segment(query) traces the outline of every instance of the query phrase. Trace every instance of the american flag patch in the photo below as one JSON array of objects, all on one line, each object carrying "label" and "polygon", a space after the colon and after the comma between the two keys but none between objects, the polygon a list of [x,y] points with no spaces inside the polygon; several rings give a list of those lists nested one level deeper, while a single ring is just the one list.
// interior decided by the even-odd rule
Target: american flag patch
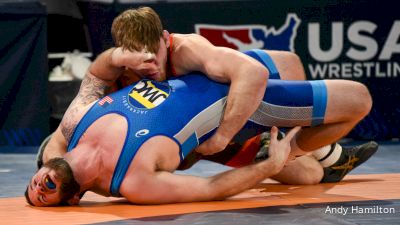
[{"label": "american flag patch", "polygon": [[98,103],[100,106],[111,104],[113,101],[113,99],[111,97],[107,96],[105,96],[105,97],[101,99]]}]

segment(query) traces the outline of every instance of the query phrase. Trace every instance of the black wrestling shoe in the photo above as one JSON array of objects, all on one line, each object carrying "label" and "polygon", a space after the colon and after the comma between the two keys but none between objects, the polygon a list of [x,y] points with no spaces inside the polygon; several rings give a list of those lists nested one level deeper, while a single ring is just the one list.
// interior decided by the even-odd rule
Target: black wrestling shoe
[{"label": "black wrestling shoe", "polygon": [[370,142],[357,146],[347,148],[342,146],[342,153],[338,161],[333,165],[324,169],[324,175],[320,183],[329,183],[338,182],[342,180],[344,176],[361,164],[368,160],[378,149],[378,145],[375,141],[370,141]]},{"label": "black wrestling shoe", "polygon": [[51,138],[52,135],[49,135],[49,136],[45,138],[39,147],[38,152],[36,156],[37,169],[40,169],[43,165],[43,154],[44,150],[48,143]]},{"label": "black wrestling shoe", "polygon": [[[267,159],[269,157],[268,153],[270,141],[270,134],[269,132],[265,132],[261,134],[260,143],[260,148],[255,157],[254,161],[257,162]],[[277,139],[280,140],[286,135],[283,132],[279,131],[278,130],[278,134]]]}]

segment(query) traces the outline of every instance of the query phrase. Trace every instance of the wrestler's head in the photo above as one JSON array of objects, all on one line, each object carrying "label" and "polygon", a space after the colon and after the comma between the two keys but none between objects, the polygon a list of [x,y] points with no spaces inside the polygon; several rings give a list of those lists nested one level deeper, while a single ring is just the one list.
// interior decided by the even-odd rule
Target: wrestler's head
[{"label": "wrestler's head", "polygon": [[148,60],[137,66],[137,68],[130,68],[141,77],[161,81],[166,79],[167,49],[169,46],[169,33],[164,30],[160,19],[157,13],[152,9],[148,7],[141,7],[136,9],[128,9],[115,18],[112,25],[111,32],[116,46],[121,47],[125,50],[134,51],[143,51],[155,54],[155,58]]},{"label": "wrestler's head", "polygon": [[28,203],[35,206],[46,206],[63,205],[72,204],[73,200],[79,193],[80,189],[79,185],[74,178],[73,173],[70,166],[64,159],[60,158],[55,158],[50,160],[40,169],[36,173],[32,178],[26,189],[25,196]]}]

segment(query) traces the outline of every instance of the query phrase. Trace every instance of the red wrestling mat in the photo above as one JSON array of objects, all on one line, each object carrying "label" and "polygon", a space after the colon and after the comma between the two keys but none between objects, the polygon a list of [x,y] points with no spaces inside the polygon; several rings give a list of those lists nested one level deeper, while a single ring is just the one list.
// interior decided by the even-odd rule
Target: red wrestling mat
[{"label": "red wrestling mat", "polygon": [[270,180],[267,180],[256,188],[252,189],[225,201],[147,206],[143,206],[131,205],[124,200],[113,198],[106,198],[90,193],[86,194],[80,205],[72,207],[59,207],[37,208],[29,206],[25,201],[24,197],[10,198],[4,198],[0,199],[0,224],[56,224],[60,225],[65,224],[86,224],[128,219],[200,212],[214,211],[272,206],[294,205],[310,203],[321,203],[380,200],[400,199],[400,173],[392,174],[350,175],[342,182],[331,184],[323,184],[306,186],[298,185],[283,185],[274,183]]}]

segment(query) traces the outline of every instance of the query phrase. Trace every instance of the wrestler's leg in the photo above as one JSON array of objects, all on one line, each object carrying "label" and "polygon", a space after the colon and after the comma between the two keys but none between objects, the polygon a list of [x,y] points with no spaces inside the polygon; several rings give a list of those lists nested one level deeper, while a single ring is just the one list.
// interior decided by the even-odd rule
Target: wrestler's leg
[{"label": "wrestler's leg", "polygon": [[[303,65],[299,57],[299,56],[294,53],[286,51],[280,51],[264,50],[272,59],[279,73],[280,77],[280,79],[285,80],[306,80],[306,77]],[[270,78],[274,80],[274,77]]]},{"label": "wrestler's leg", "polygon": [[366,86],[358,82],[346,80],[304,81],[292,81],[270,80],[263,102],[258,109],[252,116],[249,121],[239,134],[238,138],[246,139],[252,135],[251,132],[260,131],[263,126],[272,126],[285,127],[302,126],[304,127],[292,141],[292,154],[296,156],[305,154],[312,151],[335,142],[344,136],[352,130],[356,124],[368,114],[372,106],[372,99]]},{"label": "wrestler's leg", "polygon": [[[331,145],[327,145],[320,148],[313,152],[313,156],[319,161],[324,168],[325,172],[323,182],[336,182],[341,180],[348,172],[367,160],[377,151],[378,145],[374,142],[368,142],[359,146],[349,147],[343,147],[337,143]],[[270,79],[295,80],[305,80],[306,78],[303,65],[299,57],[295,53],[284,51],[273,51],[265,50],[272,60],[278,75],[274,74]],[[268,157],[268,148],[262,147],[265,143],[260,143],[260,138],[247,140],[239,150],[229,148],[230,153],[229,160],[223,160],[234,166],[245,165],[248,163],[248,153],[254,154],[259,149],[256,158],[256,160]],[[268,141],[268,139],[261,139],[261,141]],[[213,157],[219,159],[222,157]],[[236,153],[236,155],[232,155],[232,153]]]},{"label": "wrestler's leg", "polygon": [[335,142],[350,132],[358,122],[364,118],[369,112],[372,106],[372,99],[366,86],[357,82],[346,80],[326,80],[325,82],[327,90],[327,102],[325,115],[323,124],[319,126],[304,128],[298,134],[293,142],[294,146],[294,154],[301,153],[301,151],[309,152],[330,144]]},{"label": "wrestler's leg", "polygon": [[[284,51],[276,51],[264,50],[269,55],[273,62],[275,69],[279,72],[278,79],[287,80],[305,80],[306,78],[303,65],[299,57],[295,53]],[[339,88],[339,90],[333,90],[333,92],[336,96],[336,92],[340,92],[344,91]],[[364,95],[367,96],[366,103],[368,105],[367,101],[371,99],[368,93]],[[325,132],[328,132],[338,126],[336,123],[333,127]],[[365,93],[366,88],[361,88]],[[352,97],[347,95],[346,95],[342,97]],[[337,107],[336,105],[332,105],[331,107]],[[307,135],[302,136],[307,138]],[[340,107],[336,109],[341,110]],[[359,86],[355,89],[358,90]],[[273,78],[277,78],[274,75]],[[359,109],[363,111],[363,108]],[[319,129],[325,129],[324,127]],[[364,101],[362,98],[361,101]],[[303,133],[306,134],[307,132]]]},{"label": "wrestler's leg", "polygon": [[[305,154],[305,151],[309,152],[324,146],[329,146],[328,150],[326,154],[321,156],[325,158],[320,164],[315,158],[308,158],[307,161],[301,160],[287,168],[285,168],[279,176],[273,177],[280,182],[305,183],[313,183],[317,180],[321,180],[320,172],[323,165],[324,167],[324,174],[322,180],[324,182],[335,182],[339,181],[350,171],[371,157],[376,151],[378,147],[375,142],[371,142],[355,147],[341,149],[340,145],[334,143],[330,149],[329,143],[333,143],[344,136],[362,119],[369,113],[372,103],[371,97],[368,90],[363,84],[346,80],[330,80],[325,81],[327,93],[327,102],[326,111],[323,124],[315,127],[304,127],[298,134],[292,146],[296,146],[294,152],[300,155]],[[340,150],[339,154],[336,157],[331,154],[335,151]],[[298,175],[289,171],[299,171]],[[309,165],[302,165],[308,161]],[[259,146],[264,144],[259,142]],[[236,155],[233,159],[238,159]],[[303,174],[305,171],[308,175]],[[326,163],[330,163],[325,166]]]},{"label": "wrestler's leg", "polygon": [[[277,51],[265,50],[266,53],[270,56],[272,60],[275,65],[276,69],[279,73],[279,79],[286,80],[306,80],[306,78],[304,68],[302,63],[299,57],[295,53],[284,51]],[[322,158],[325,156],[320,154],[320,157]],[[352,96],[348,96],[346,97],[350,97]],[[254,144],[251,146],[255,146]],[[369,99],[365,100],[368,101]]]},{"label": "wrestler's leg", "polygon": [[[348,133],[369,111],[372,103],[371,98],[367,89],[364,85],[356,82],[344,80],[331,80],[325,81],[327,93],[327,103],[326,112],[324,118],[324,124],[314,127],[304,128],[297,137],[298,140],[294,143],[301,152],[312,151],[323,146],[329,145],[342,137]],[[260,141],[255,138],[247,141],[238,151],[236,145],[231,146],[225,151],[219,154],[207,158],[207,159],[227,165],[238,167],[252,163],[251,156],[253,157],[257,152],[260,146]],[[290,180],[293,180],[289,173],[283,173],[287,175],[280,176],[276,179]],[[301,183],[310,183],[308,179],[305,181],[299,177],[296,182]],[[321,166],[314,168],[317,172]],[[320,179],[320,177],[313,177],[316,179]],[[300,163],[299,168],[303,168]]]},{"label": "wrestler's leg", "polygon": [[324,174],[323,168],[320,164],[315,158],[311,156],[306,155],[297,158],[286,165],[281,171],[281,172],[271,178],[285,184],[299,184],[304,185],[315,184],[319,184]]}]

